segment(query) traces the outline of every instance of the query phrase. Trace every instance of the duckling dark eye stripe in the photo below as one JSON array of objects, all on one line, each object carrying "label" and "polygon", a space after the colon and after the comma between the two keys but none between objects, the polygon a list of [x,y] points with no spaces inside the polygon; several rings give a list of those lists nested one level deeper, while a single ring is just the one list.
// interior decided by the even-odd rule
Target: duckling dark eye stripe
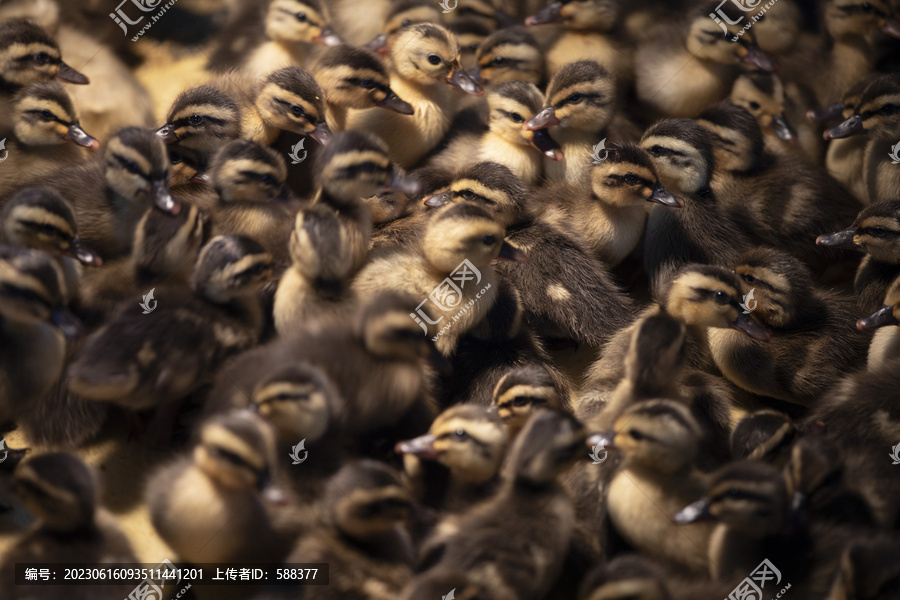
[{"label": "duckling dark eye stripe", "polygon": [[140,175],[146,177],[147,177],[145,173],[141,170],[139,165],[128,159],[118,154],[114,154],[113,156],[118,163],[119,163],[121,167],[127,170],[131,170],[132,167],[137,167]]},{"label": "duckling dark eye stripe", "polygon": [[[321,23],[317,22],[310,18],[309,14],[307,13],[305,22],[312,26],[317,27],[321,27]],[[296,14],[295,12],[280,7],[279,11],[288,15],[293,18],[295,18]]]},{"label": "duckling dark eye stripe", "polygon": [[373,162],[366,162],[339,168],[335,175],[338,178],[351,178],[355,176],[359,173],[379,173],[387,175],[391,175],[391,167],[379,165]]},{"label": "duckling dark eye stripe", "polygon": [[626,181],[626,178],[632,176],[636,178],[638,183],[644,186],[653,188],[654,184],[653,182],[639,176],[631,174],[627,175],[618,175],[614,174],[607,176],[611,179],[624,183],[628,185],[634,185]]},{"label": "duckling dark eye stripe", "polygon": [[[278,98],[272,98],[277,103],[290,109],[294,106],[294,103],[289,102]],[[301,110],[302,110],[301,114],[295,116],[306,118],[310,117],[303,108],[301,105]]]},{"label": "duckling dark eye stripe", "polygon": [[[374,84],[372,89],[376,89],[386,94],[390,94],[391,90],[390,90],[389,86],[373,81],[372,83]],[[348,82],[358,87],[363,87],[362,83],[363,79],[352,77],[354,78],[345,78],[344,81]]]},{"label": "duckling dark eye stripe", "polygon": [[[27,115],[28,114],[36,116],[41,116],[45,109],[33,109],[25,111]],[[60,122],[58,123],[66,124],[61,120],[57,117],[51,113],[52,117],[51,121]]]}]

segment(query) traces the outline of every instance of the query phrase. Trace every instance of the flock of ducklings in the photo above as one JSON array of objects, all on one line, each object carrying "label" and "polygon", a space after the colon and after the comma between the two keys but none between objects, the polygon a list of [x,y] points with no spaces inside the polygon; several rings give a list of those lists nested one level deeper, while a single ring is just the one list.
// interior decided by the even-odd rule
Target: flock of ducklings
[{"label": "flock of ducklings", "polygon": [[155,468],[137,474],[136,498],[175,563],[329,563],[328,586],[194,586],[184,599],[722,600],[765,559],[781,572],[762,597],[801,600],[884,600],[900,598],[900,466],[900,353],[900,157],[900,51],[900,3],[887,0],[778,0],[756,21],[736,3],[588,0],[362,0],[179,0],[133,43],[140,23],[122,37],[111,0],[4,0],[0,7],[0,282],[0,432],[9,440],[0,469],[0,494],[7,516],[22,504],[33,518],[0,559],[0,598],[122,599],[121,586],[13,586],[15,562],[136,563],[140,537],[126,537],[103,490],[118,483],[85,463],[86,449],[104,440],[157,457]]}]

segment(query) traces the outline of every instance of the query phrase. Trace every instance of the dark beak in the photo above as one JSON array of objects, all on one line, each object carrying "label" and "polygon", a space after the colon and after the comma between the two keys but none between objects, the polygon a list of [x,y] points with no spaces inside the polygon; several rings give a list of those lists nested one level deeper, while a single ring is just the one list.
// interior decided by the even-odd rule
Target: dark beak
[{"label": "dark beak", "polygon": [[87,266],[93,266],[98,267],[103,264],[102,258],[94,251],[85,245],[83,241],[76,236],[73,240],[69,249],[69,254]]},{"label": "dark beak", "polygon": [[796,142],[796,133],[786,119],[786,118],[783,114],[773,116],[772,121],[772,127],[777,136],[782,140],[790,142]]},{"label": "dark beak", "polygon": [[823,136],[825,140],[845,138],[854,135],[859,134],[864,132],[863,122],[860,115],[855,114],[850,117],[835,127],[824,132]]},{"label": "dark beak", "polygon": [[170,124],[166,124],[157,130],[156,133],[159,137],[161,137],[166,144],[172,144],[178,142],[179,140],[178,136],[174,133],[174,125]]},{"label": "dark beak", "polygon": [[387,34],[382,33],[378,35],[374,38],[368,43],[363,46],[364,48],[376,53],[379,53],[387,47],[388,38]]},{"label": "dark beak", "polygon": [[431,434],[427,434],[413,439],[399,442],[396,444],[394,449],[396,453],[405,454],[410,454],[424,458],[431,459],[438,459],[439,453],[434,450],[434,443],[437,438]]},{"label": "dark beak", "polygon": [[430,207],[435,208],[443,206],[452,201],[452,192],[448,190],[439,194],[434,194],[427,197],[424,201],[424,205]]},{"label": "dark beak", "polygon": [[331,139],[333,134],[327,124],[324,122],[319,123],[313,131],[308,134],[311,137],[317,142],[323,146],[328,144]]},{"label": "dark beak", "polygon": [[744,333],[753,339],[764,342],[769,342],[771,338],[770,334],[747,314],[740,313],[735,321],[730,323],[730,327]]},{"label": "dark beak", "polygon": [[774,72],[776,68],[774,61],[765,53],[761,49],[754,45],[746,45],[747,53],[745,56],[741,57],[740,62],[751,65],[762,71],[769,72]]},{"label": "dark beak", "polygon": [[501,246],[499,254],[497,258],[500,260],[505,260],[515,262],[527,262],[527,254],[521,250],[509,244],[508,242],[504,241]]},{"label": "dark beak", "polygon": [[618,448],[614,445],[615,431],[610,430],[610,431],[603,432],[590,435],[586,440],[586,445],[592,448],[600,444],[606,450],[617,450]]},{"label": "dark beak", "polygon": [[489,81],[484,79],[482,76],[480,67],[476,66],[469,71],[469,75],[473,80],[482,85],[486,85]]},{"label": "dark beak", "polygon": [[322,29],[320,33],[313,41],[319,44],[330,46],[336,46],[342,44],[342,40],[333,29],[330,25],[325,25]]},{"label": "dark beak", "polygon": [[56,78],[69,83],[81,85],[89,84],[90,80],[84,75],[63,62],[60,62],[59,69]]},{"label": "dark beak", "polygon": [[564,157],[563,152],[559,144],[554,140],[546,129],[539,129],[534,132],[530,142],[533,147],[549,158],[555,161],[561,161]]},{"label": "dark beak", "polygon": [[558,2],[554,2],[535,14],[526,18],[525,23],[527,25],[534,25],[563,22],[563,17],[561,14],[562,3]]},{"label": "dark beak", "polygon": [[457,64],[446,80],[448,84],[458,88],[470,95],[479,96],[483,95],[483,88],[475,81],[474,81],[462,67]]},{"label": "dark beak", "polygon": [[672,517],[672,521],[676,524],[681,525],[705,521],[714,520],[709,511],[711,503],[709,499],[703,498],[689,505],[677,513]]},{"label": "dark beak", "polygon": [[653,190],[652,194],[648,199],[648,201],[655,202],[666,206],[680,208],[684,207],[684,200],[679,197],[675,196],[670,192],[664,188],[661,184],[657,183]]},{"label": "dark beak", "polygon": [[63,139],[70,141],[80,146],[91,148],[97,150],[100,146],[99,141],[89,135],[77,124],[74,124],[69,127],[67,132]]},{"label": "dark beak", "polygon": [[817,245],[829,247],[851,249],[858,249],[854,243],[855,229],[848,229],[840,232],[819,236],[816,240]]},{"label": "dark beak", "polygon": [[900,324],[894,313],[894,306],[885,305],[877,311],[868,317],[862,318],[857,321],[857,328],[861,330],[873,329],[891,325],[895,326]]},{"label": "dark beak", "polygon": [[557,118],[554,107],[546,107],[532,118],[525,122],[523,126],[526,130],[531,130],[533,131],[543,129],[552,126],[559,125],[561,121]]},{"label": "dark beak", "polygon": [[75,340],[79,339],[84,329],[80,321],[65,307],[61,307],[54,310],[51,316],[51,321],[63,334],[68,340]]},{"label": "dark beak", "polygon": [[390,93],[378,104],[382,107],[404,115],[410,115],[414,114],[414,109],[412,105],[404,101],[400,98],[391,90]]},{"label": "dark beak", "polygon": [[836,103],[818,108],[807,112],[807,117],[812,120],[822,121],[839,119],[841,117],[845,106],[841,103]]},{"label": "dark beak", "polygon": [[895,38],[900,38],[900,21],[892,18],[888,18],[880,28],[882,32],[886,34]]},{"label": "dark beak", "polygon": [[157,180],[152,183],[150,194],[153,203],[160,209],[169,214],[176,215],[180,212],[180,205],[171,195],[169,191],[167,182],[164,180]]}]

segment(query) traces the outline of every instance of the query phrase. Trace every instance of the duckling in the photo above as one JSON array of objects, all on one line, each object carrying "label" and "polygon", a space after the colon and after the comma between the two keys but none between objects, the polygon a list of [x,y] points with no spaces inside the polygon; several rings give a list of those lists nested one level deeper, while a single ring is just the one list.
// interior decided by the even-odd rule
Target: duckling
[{"label": "duckling", "polygon": [[[496,30],[493,26],[486,23],[479,16],[467,15],[455,19],[446,25],[448,30],[456,36],[460,49],[460,64],[469,74],[476,65],[476,58],[479,47],[484,40]],[[465,6],[459,6],[461,15]]]},{"label": "duckling", "polygon": [[532,414],[542,409],[548,409],[566,412],[571,412],[568,389],[562,389],[558,378],[543,364],[527,364],[509,370],[497,383],[492,394],[492,403],[510,438],[514,439],[522,429]]},{"label": "duckling", "polygon": [[[843,377],[857,369],[864,361],[869,338],[855,329],[853,319],[856,309],[852,298],[819,289],[813,284],[809,271],[794,257],[775,249],[757,248],[746,252],[736,264],[735,269],[745,301],[744,311],[753,310],[756,319],[768,328],[771,333],[769,341],[764,345],[724,330],[711,330],[708,335],[713,358],[724,375],[738,386],[756,394],[807,406],[811,405],[829,388]],[[757,295],[751,300],[751,292]]]},{"label": "duckling", "polygon": [[816,243],[823,246],[854,249],[867,253],[857,271],[854,283],[859,309],[865,314],[871,314],[880,308],[890,285],[900,272],[900,202],[896,201],[878,203],[865,207],[859,214],[849,229],[817,237]]},{"label": "duckling", "polygon": [[287,559],[288,563],[326,562],[335,567],[330,573],[328,586],[305,586],[302,597],[317,600],[336,600],[352,596],[374,600],[395,596],[412,577],[414,562],[412,542],[403,524],[412,514],[415,508],[412,498],[397,472],[384,464],[370,460],[360,460],[346,466],[330,481],[323,500],[329,514],[327,526],[304,535]]},{"label": "duckling", "polygon": [[[437,6],[426,0],[393,0],[387,10],[382,21],[383,25],[377,35],[369,35],[366,39],[370,40],[364,47],[381,55],[385,54],[391,40],[395,39],[398,32],[402,29],[414,24],[427,23],[441,23],[442,13]],[[371,27],[372,17],[367,17]]]},{"label": "duckling", "polygon": [[672,195],[661,185],[652,160],[645,150],[635,144],[626,143],[613,145],[605,154],[605,159],[590,165],[587,169],[591,192],[584,192],[566,187],[553,191],[554,201],[548,202],[542,198],[534,200],[545,205],[540,219],[561,230],[574,232],[583,244],[600,260],[611,267],[620,264],[638,245],[643,235],[645,225],[653,203],[679,208],[685,203]]},{"label": "duckling", "polygon": [[616,87],[615,81],[606,69],[595,61],[578,61],[566,65],[553,78],[548,86],[544,109],[523,124],[525,129],[535,131],[558,125],[549,132],[561,144],[564,160],[560,162],[553,155],[544,160],[545,175],[549,181],[565,181],[570,184],[580,186],[585,184],[585,175],[591,162],[594,146],[607,137],[624,141],[637,140],[639,133],[633,125],[624,120],[614,124]]},{"label": "duckling", "polygon": [[115,316],[87,339],[68,371],[68,388],[86,400],[112,402],[134,410],[141,410],[178,401],[207,381],[228,356],[255,345],[262,334],[264,316],[256,294],[272,273],[272,258],[259,244],[248,238],[237,236],[217,236],[204,246],[199,255],[191,280],[192,289],[185,290],[176,286],[156,289],[151,313],[139,314],[138,308],[149,305],[151,299],[145,295],[143,303],[137,300],[124,302]]},{"label": "duckling", "polygon": [[201,426],[192,450],[167,464],[149,477],[145,497],[154,529],[179,558],[190,563],[217,562],[267,562],[283,560],[290,550],[291,538],[276,530],[272,504],[281,493],[272,477],[275,462],[274,435],[271,428],[258,416],[246,411],[236,411],[213,418]]},{"label": "duckling", "polygon": [[[23,561],[49,563],[71,563],[84,561],[110,568],[138,561],[127,537],[111,514],[99,505],[96,477],[90,468],[74,455],[63,453],[50,453],[35,457],[21,464],[14,474],[13,487],[36,519],[35,524],[14,544],[8,547],[0,563],[4,581],[0,586],[5,598],[15,598],[21,595],[14,584],[14,563]],[[76,588],[60,585],[41,588],[29,596],[44,598],[70,598],[81,600],[92,598],[110,600],[128,593],[129,586],[85,586]]]},{"label": "duckling", "polygon": [[897,541],[883,536],[876,539],[865,539],[855,540],[845,548],[841,556],[839,569],[834,578],[827,600],[848,600],[853,597],[862,600],[888,600],[896,596],[896,590],[900,575],[896,562],[886,557],[895,556],[900,550]]},{"label": "duckling", "polygon": [[51,255],[41,251],[1,246],[0,252],[0,329],[2,336],[2,369],[0,373],[0,426],[8,427],[25,413],[33,409],[51,389],[60,376],[65,362],[66,339],[75,339],[80,335],[81,326],[68,309],[68,293],[63,272]]},{"label": "duckling", "polygon": [[6,120],[12,115],[12,98],[21,89],[33,83],[46,82],[56,79],[75,84],[89,84],[89,79],[62,61],[59,47],[43,28],[31,21],[23,19],[12,19],[0,24],[0,75],[0,112],[3,116],[0,121],[0,129],[6,129],[9,124]]},{"label": "duckling", "polygon": [[181,205],[170,195],[168,187],[169,162],[163,142],[151,131],[131,127],[120,130],[110,139],[98,160],[61,169],[35,182],[38,186],[54,189],[73,206],[80,238],[105,260],[121,256],[130,252],[135,226],[149,206],[153,205],[167,213],[178,214]]},{"label": "duckling", "polygon": [[505,465],[501,487],[495,495],[456,518],[446,519],[439,524],[432,538],[426,541],[421,553],[420,570],[426,575],[452,569],[465,572],[472,582],[487,589],[492,598],[530,600],[544,597],[560,576],[573,531],[575,516],[571,501],[558,481],[559,476],[570,468],[584,452],[585,432],[581,424],[571,416],[552,411],[541,411],[534,414],[514,442]]},{"label": "duckling", "polygon": [[661,181],[666,189],[684,199],[684,207],[678,210],[671,210],[667,207],[658,208],[650,214],[647,225],[644,264],[655,294],[683,265],[693,262],[732,268],[742,251],[751,248],[750,242],[723,209],[710,185],[715,166],[711,135],[701,125],[685,119],[672,119],[657,122],[642,135],[641,146],[649,152]]},{"label": "duckling", "polygon": [[390,45],[391,73],[390,88],[413,107],[413,115],[383,113],[373,109],[352,112],[348,117],[347,128],[370,132],[385,140],[392,151],[394,161],[404,169],[412,168],[442,139],[449,129],[452,100],[439,85],[443,82],[474,95],[481,95],[484,91],[462,68],[459,62],[459,47],[453,35],[443,27],[428,22],[401,29]]},{"label": "duckling", "polygon": [[476,65],[470,72],[472,78],[482,85],[494,85],[514,81],[541,86],[545,81],[545,61],[542,51],[534,37],[524,28],[506,28],[495,32],[482,41],[478,48],[475,60]]},{"label": "duckling", "polygon": [[[868,193],[866,187],[864,163],[867,138],[861,135],[853,135],[848,137],[830,140],[825,159],[825,166],[829,173],[849,189],[860,202],[868,203]],[[870,75],[861,79],[846,91],[841,101],[812,110],[808,113],[809,117],[818,121],[838,120],[843,121],[851,117],[861,98],[862,94],[877,75]]]},{"label": "duckling", "polygon": [[87,134],[81,127],[70,97],[59,82],[33,84],[19,92],[14,99],[13,132],[15,136],[7,141],[8,158],[4,161],[6,165],[0,175],[0,197],[5,196],[10,190],[19,188],[27,180],[46,176],[62,166],[88,160],[91,154],[82,148],[99,149],[99,142]]},{"label": "duckling", "polygon": [[740,420],[735,426],[730,436],[731,454],[735,460],[758,460],[783,469],[791,457],[792,449],[801,432],[792,419],[784,413],[770,409],[763,409],[749,414]]},{"label": "duckling", "polygon": [[252,110],[245,110],[243,116],[242,137],[255,141],[266,146],[274,144],[280,132],[288,132],[311,137],[320,144],[325,144],[330,140],[331,132],[326,122],[325,95],[314,77],[309,73],[294,66],[290,66],[270,72],[254,91]]},{"label": "duckling", "polygon": [[900,329],[889,325],[900,325],[900,276],[889,288],[882,308],[872,314],[857,321],[857,328],[865,330],[876,329],[868,353],[867,365],[870,370],[876,370],[890,362],[897,353],[900,342]]},{"label": "duckling", "polygon": [[[763,71],[774,71],[774,62],[755,44],[754,31],[731,25],[726,36],[709,14],[721,9],[732,14],[730,21],[735,23],[743,14],[729,5],[704,4],[694,9],[682,27],[669,28],[638,46],[635,55],[635,84],[638,99],[658,116],[677,117],[693,117],[709,106],[725,98],[728,94],[734,79],[740,72],[738,65],[747,65]],[[738,37],[738,31],[747,34]]]}]

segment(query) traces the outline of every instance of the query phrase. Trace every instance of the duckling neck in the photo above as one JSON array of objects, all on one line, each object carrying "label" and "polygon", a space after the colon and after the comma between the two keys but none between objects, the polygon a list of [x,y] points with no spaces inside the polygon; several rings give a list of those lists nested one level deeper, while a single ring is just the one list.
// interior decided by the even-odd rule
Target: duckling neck
[{"label": "duckling neck", "polygon": [[332,131],[344,131],[346,127],[348,111],[347,107],[331,102],[326,102],[326,122]]},{"label": "duckling neck", "polygon": [[494,161],[505,165],[526,183],[531,184],[536,183],[540,175],[541,158],[537,151],[526,145],[514,142],[493,131],[489,131],[482,135],[478,160]]}]

